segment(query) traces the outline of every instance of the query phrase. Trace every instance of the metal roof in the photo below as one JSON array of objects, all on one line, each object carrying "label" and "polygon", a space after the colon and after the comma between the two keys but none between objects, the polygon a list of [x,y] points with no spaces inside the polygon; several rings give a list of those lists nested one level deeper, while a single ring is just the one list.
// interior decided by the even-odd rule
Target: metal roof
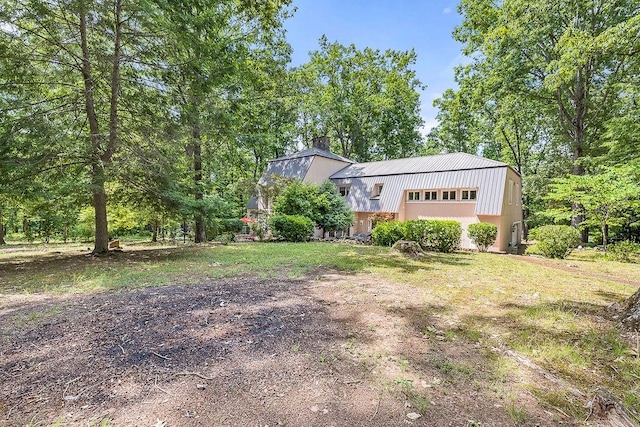
[{"label": "metal roof", "polygon": [[259,180],[258,184],[264,186],[272,184],[272,176],[277,175],[286,178],[303,180],[313,160],[313,156],[305,156],[303,157],[299,157],[283,158],[270,161],[266,171]]},{"label": "metal roof", "polygon": [[316,147],[313,147],[308,149],[275,159],[269,162],[274,162],[299,158],[316,156],[325,157],[331,159],[345,162],[349,163],[353,163],[353,161],[345,158],[333,153],[320,149]]},{"label": "metal roof", "polygon": [[336,178],[360,177],[426,173],[502,167],[507,167],[505,163],[465,153],[452,153],[430,156],[361,163],[354,163],[337,172],[331,176],[332,179]]},{"label": "metal roof", "polygon": [[[477,188],[476,215],[501,215],[506,177],[508,166],[502,163],[503,167],[492,166],[487,168],[423,173],[393,174],[373,176],[337,178],[343,171],[333,175],[331,179],[337,186],[344,185],[350,185],[350,191],[346,198],[346,202],[354,212],[398,212],[406,190],[413,190]],[[383,188],[379,198],[371,199],[373,189],[376,184],[383,184]]]}]

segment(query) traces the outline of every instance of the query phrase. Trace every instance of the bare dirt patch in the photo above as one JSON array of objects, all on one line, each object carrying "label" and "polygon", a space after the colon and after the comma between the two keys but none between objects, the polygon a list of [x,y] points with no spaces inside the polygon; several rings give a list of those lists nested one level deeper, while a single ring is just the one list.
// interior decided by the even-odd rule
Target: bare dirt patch
[{"label": "bare dirt patch", "polygon": [[0,425],[82,425],[137,426],[290,425],[381,426],[398,425],[463,426],[557,425],[560,418],[538,406],[533,397],[509,384],[518,382],[514,373],[497,378],[489,355],[476,343],[445,334],[446,307],[424,306],[416,297],[411,287],[387,283],[370,274],[348,275],[320,271],[304,280],[237,278],[186,286],[168,286],[116,292],[60,296],[2,296],[0,315]]}]

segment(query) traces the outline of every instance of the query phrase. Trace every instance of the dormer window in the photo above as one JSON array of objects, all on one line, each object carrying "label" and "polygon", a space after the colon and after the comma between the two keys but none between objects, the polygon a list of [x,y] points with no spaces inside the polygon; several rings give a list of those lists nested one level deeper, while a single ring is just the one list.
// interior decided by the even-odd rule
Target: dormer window
[{"label": "dormer window", "polygon": [[420,191],[409,191],[408,194],[407,200],[410,201],[420,201]]},{"label": "dormer window", "polygon": [[454,190],[450,191],[443,191],[442,194],[442,200],[448,200],[455,201],[456,199],[456,191]]},{"label": "dormer window", "polygon": [[350,186],[346,185],[347,186],[339,186],[339,194],[344,197],[348,196],[350,192]]},{"label": "dormer window", "polygon": [[373,190],[371,196],[372,200],[374,198],[379,198],[381,194],[383,188],[383,184],[381,183],[379,183],[374,185]]},{"label": "dormer window", "polygon": [[462,190],[461,192],[462,196],[461,199],[464,200],[476,200],[477,198],[477,191],[475,190]]}]

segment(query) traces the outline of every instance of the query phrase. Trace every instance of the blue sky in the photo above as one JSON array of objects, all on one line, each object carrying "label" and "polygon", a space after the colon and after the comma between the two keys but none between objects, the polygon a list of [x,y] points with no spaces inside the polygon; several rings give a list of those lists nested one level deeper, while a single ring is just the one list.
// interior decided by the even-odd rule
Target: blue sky
[{"label": "blue sky", "polygon": [[457,0],[294,0],[292,5],[298,9],[294,16],[285,22],[288,40],[293,48],[292,65],[296,66],[308,61],[308,52],[318,48],[318,39],[325,33],[329,41],[347,45],[354,43],[359,50],[368,47],[383,50],[389,49],[400,50],[415,50],[417,55],[416,72],[418,77],[427,87],[421,94],[421,111],[425,124],[425,133],[435,125],[437,111],[432,106],[433,100],[437,98],[448,88],[455,87],[453,67],[462,62],[461,45],[452,38],[452,30],[461,23],[461,17],[456,13]]}]

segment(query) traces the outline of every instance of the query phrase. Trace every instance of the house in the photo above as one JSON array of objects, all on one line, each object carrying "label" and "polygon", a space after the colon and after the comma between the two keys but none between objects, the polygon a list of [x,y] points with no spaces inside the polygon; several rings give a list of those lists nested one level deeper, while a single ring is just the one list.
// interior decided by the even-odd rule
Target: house
[{"label": "house", "polygon": [[522,229],[521,176],[506,163],[464,153],[455,153],[421,157],[362,163],[356,163],[330,152],[327,137],[315,139],[312,148],[270,161],[267,170],[259,182],[259,193],[247,207],[252,212],[270,211],[270,200],[265,191],[277,176],[299,179],[304,182],[319,183],[330,178],[355,214],[355,224],[349,229],[350,234],[371,232],[373,213],[386,213],[398,220],[421,219],[451,219],[461,222],[463,230],[461,247],[467,249],[475,248],[466,231],[469,224],[480,222],[494,223],[498,228],[498,236],[492,250],[506,251],[520,243]]}]

